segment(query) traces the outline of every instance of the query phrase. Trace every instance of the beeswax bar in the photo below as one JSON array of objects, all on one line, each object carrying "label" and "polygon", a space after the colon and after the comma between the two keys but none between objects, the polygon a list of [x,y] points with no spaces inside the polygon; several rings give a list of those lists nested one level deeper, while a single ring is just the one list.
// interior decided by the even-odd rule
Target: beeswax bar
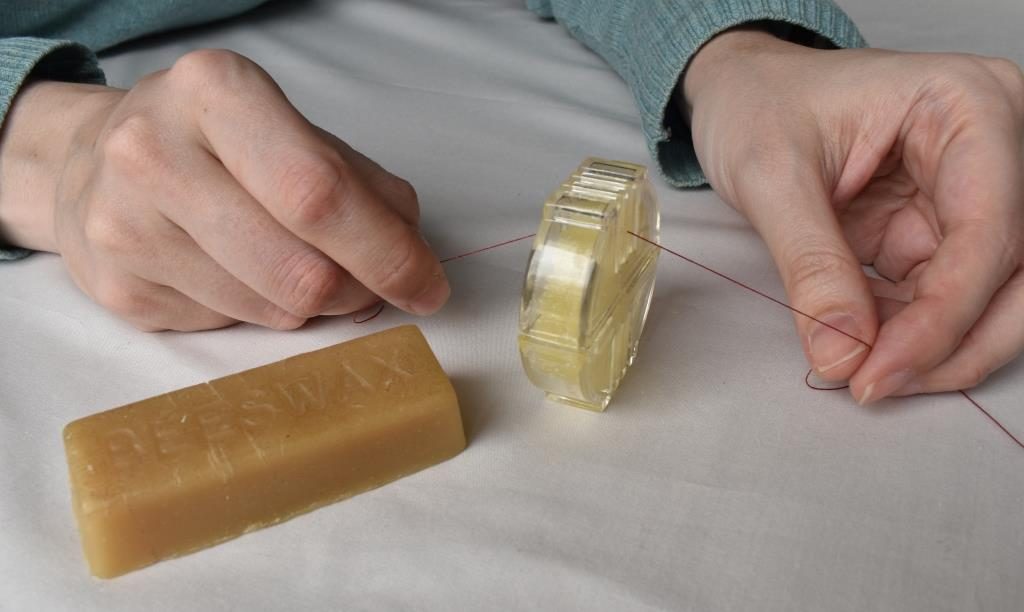
[{"label": "beeswax bar", "polygon": [[94,575],[107,578],[217,543],[385,484],[454,456],[466,446],[455,392],[420,331],[414,326],[403,326],[83,418],[69,424],[64,431],[73,503],[85,555]]}]

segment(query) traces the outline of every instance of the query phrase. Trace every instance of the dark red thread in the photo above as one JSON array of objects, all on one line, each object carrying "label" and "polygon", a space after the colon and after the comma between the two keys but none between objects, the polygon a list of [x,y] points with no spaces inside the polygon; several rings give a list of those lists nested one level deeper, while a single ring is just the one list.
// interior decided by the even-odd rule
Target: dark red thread
[{"label": "dark red thread", "polygon": [[385,302],[382,301],[377,302],[375,311],[368,317],[361,319],[358,318],[359,314],[370,309],[368,308],[353,314],[353,323],[358,324],[364,324],[378,317],[382,312],[385,306]]},{"label": "dark red thread", "polygon": [[[533,237],[536,234],[530,234],[477,249],[440,260],[440,263],[446,263],[511,244]],[[373,314],[363,319],[358,318],[360,313],[365,312],[367,309],[354,313],[352,320],[354,324],[364,324],[376,318],[381,314],[387,304],[382,300],[377,303],[377,307]]]},{"label": "dark red thread", "polygon": [[536,234],[529,234],[488,246],[464,253],[453,256],[440,260],[440,263],[446,263],[494,249],[533,237]]},{"label": "dark red thread", "polygon": [[976,408],[997,426],[1019,446],[1024,449],[1024,443],[1012,433],[998,420],[987,411],[964,390],[959,390],[959,393]]},{"label": "dark red thread", "polygon": [[813,385],[810,381],[810,377],[813,373],[813,369],[809,369],[805,377],[804,381],[806,386],[811,389],[819,391],[834,391],[847,389],[849,388],[849,384],[837,387],[821,387]]},{"label": "dark red thread", "polygon": [[[762,297],[793,312],[815,321],[865,345],[869,348],[873,348],[871,344],[861,339],[822,321],[815,317],[758,290],[664,246],[643,236],[627,230],[631,235],[681,259]],[[1002,430],[1015,444],[1024,450],[1024,443],[1012,433],[997,419],[986,410],[964,390],[957,391],[986,417]],[[815,387],[810,383],[809,378],[812,371],[809,371],[805,379],[805,384],[809,387],[816,390],[837,390],[832,388]]]},{"label": "dark red thread", "polygon": [[[626,230],[633,236],[742,288],[789,310],[814,321],[865,345],[869,348],[873,348],[871,344],[763,292],[729,276],[636,233]],[[1008,436],[1018,446],[1024,450],[1024,443],[1005,427],[1002,423],[986,410],[964,390],[957,391],[980,412]],[[442,263],[447,263],[521,241],[535,236],[535,234],[529,234],[439,260]],[[822,391],[832,391],[846,389],[848,385],[840,387],[816,387],[809,381],[813,370],[809,370],[803,381],[809,388]],[[373,314],[364,319],[358,319],[358,313],[352,317],[355,324],[365,323],[378,317],[386,305],[382,300]]]},{"label": "dark red thread", "polygon": [[701,268],[751,292],[752,292],[785,308],[817,322],[822,325],[846,336],[870,348],[873,346],[865,341],[794,307],[754,288],[681,254],[631,231],[627,230],[628,233],[681,259]]}]

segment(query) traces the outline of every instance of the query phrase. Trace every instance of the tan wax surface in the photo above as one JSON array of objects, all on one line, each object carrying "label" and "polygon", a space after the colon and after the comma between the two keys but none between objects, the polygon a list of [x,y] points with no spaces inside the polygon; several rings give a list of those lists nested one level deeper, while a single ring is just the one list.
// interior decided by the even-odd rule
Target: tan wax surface
[{"label": "tan wax surface", "polygon": [[95,576],[112,577],[161,560],[203,548],[381,485],[454,456],[466,446],[455,392],[420,331],[414,326],[403,326],[83,418],[69,424],[64,431],[74,508],[86,557]]}]

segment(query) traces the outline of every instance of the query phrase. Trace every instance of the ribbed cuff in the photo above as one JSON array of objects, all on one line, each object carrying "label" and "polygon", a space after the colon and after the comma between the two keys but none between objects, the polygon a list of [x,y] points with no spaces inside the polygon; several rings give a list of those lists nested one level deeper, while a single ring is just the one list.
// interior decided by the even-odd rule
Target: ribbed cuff
[{"label": "ribbed cuff", "polygon": [[864,47],[866,43],[851,20],[830,0],[527,0],[527,6],[543,17],[554,17],[564,24],[573,35],[605,58],[632,89],[640,111],[643,129],[650,152],[668,182],[681,187],[705,186],[706,179],[699,166],[689,128],[671,101],[678,82],[692,58],[703,45],[716,35],[733,27],[753,22],[771,22],[779,31],[792,30],[794,43],[818,44],[797,39],[800,33],[812,32],[839,48]]},{"label": "ribbed cuff", "polygon": [[[0,128],[1,130],[8,111],[19,89],[29,77],[50,80],[99,84],[105,84],[105,79],[95,55],[86,47],[76,42],[23,37],[0,39]],[[6,248],[0,241],[0,261],[19,259],[29,254],[27,250],[15,248]]]}]

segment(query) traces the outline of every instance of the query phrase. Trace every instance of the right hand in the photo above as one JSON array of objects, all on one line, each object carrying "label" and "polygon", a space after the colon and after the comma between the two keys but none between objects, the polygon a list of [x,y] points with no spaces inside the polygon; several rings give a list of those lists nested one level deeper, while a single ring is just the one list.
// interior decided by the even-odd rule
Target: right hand
[{"label": "right hand", "polygon": [[[716,191],[751,220],[776,261],[789,298],[808,359],[824,379],[849,379],[851,392],[862,405],[891,396],[952,391],[973,387],[1024,350],[1024,72],[1009,60],[952,53],[909,53],[877,49],[817,50],[788,42],[756,29],[736,29],[718,36],[695,57],[682,84],[699,159]],[[881,278],[867,278],[861,266],[870,264]]]},{"label": "right hand", "polygon": [[269,76],[250,60],[228,51],[204,50],[185,54],[172,68],[143,77],[130,91],[79,84],[36,82],[22,88],[8,116],[0,149],[0,229],[8,243],[61,254],[74,281],[93,299],[143,330],[195,330],[217,328],[244,321],[279,329],[293,329],[316,315],[350,313],[382,299],[415,314],[431,314],[446,302],[450,290],[440,263],[418,231],[419,208],[413,187],[303,118]]}]

